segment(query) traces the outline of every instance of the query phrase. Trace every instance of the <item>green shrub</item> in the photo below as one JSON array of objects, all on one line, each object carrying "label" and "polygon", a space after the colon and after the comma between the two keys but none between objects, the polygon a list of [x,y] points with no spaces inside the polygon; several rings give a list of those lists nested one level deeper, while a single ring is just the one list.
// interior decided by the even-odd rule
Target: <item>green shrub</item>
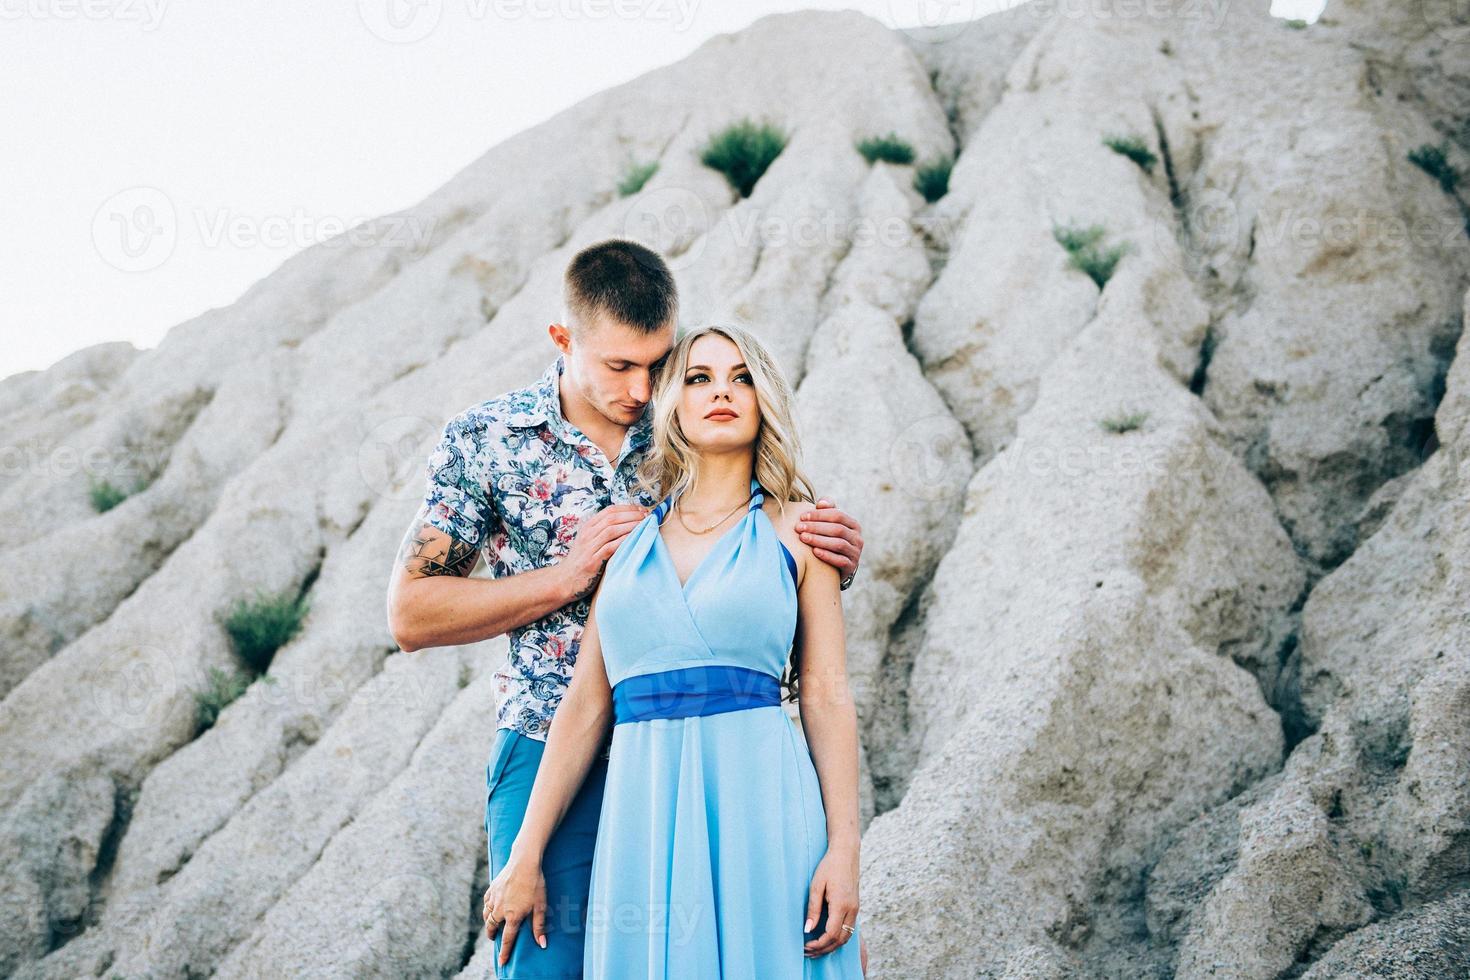
[{"label": "green shrub", "polygon": [[1454,194],[1461,174],[1447,159],[1448,142],[1444,141],[1439,146],[1423,145],[1409,152],[1408,159],[1438,181],[1443,191]]},{"label": "green shrub", "polygon": [[757,181],[785,147],[789,135],[770,122],[757,122],[744,118],[712,136],[701,152],[700,160],[703,164],[723,173],[733,188],[743,197],[749,197]]},{"label": "green shrub", "polygon": [[656,161],[642,164],[630,162],[627,167],[623,176],[618,185],[619,195],[625,197],[637,193],[655,173],[658,169],[660,164]]},{"label": "green shrub", "polygon": [[129,496],[129,492],[118,487],[107,479],[97,480],[93,478],[90,482],[88,492],[90,501],[94,510],[99,513],[104,513],[119,504]]},{"label": "green shrub", "polygon": [[1149,148],[1145,140],[1139,136],[1131,136],[1111,135],[1104,137],[1103,143],[1116,152],[1129,158],[1147,172],[1151,174],[1158,158]]},{"label": "green shrub", "polygon": [[1106,418],[1099,422],[1100,427],[1112,433],[1122,433],[1134,430],[1140,427],[1147,417],[1147,413],[1135,412],[1128,414]]},{"label": "green shrub", "polygon": [[266,595],[258,592],[253,600],[238,599],[224,620],[224,626],[233,643],[236,653],[258,673],[264,673],[276,651],[294,636],[299,629],[309,608],[307,597],[291,590],[275,595]]},{"label": "green shrub", "polygon": [[214,725],[223,709],[243,694],[251,682],[249,675],[242,671],[231,675],[217,667],[209,667],[209,683],[205,691],[195,692],[196,724],[196,734],[207,730]]},{"label": "green shrub", "polygon": [[913,187],[930,203],[939,200],[948,192],[950,175],[954,161],[952,157],[946,156],[921,164],[916,170]]},{"label": "green shrub", "polygon": [[912,146],[894,133],[891,132],[885,136],[866,138],[857,144],[857,149],[870,164],[879,160],[897,164],[911,164],[915,156]]},{"label": "green shrub", "polygon": [[1054,237],[1069,254],[1069,264],[1088,275],[1101,290],[1111,276],[1119,260],[1129,249],[1127,243],[1106,248],[1101,247],[1105,229],[1098,224],[1087,227],[1059,226],[1054,228]]}]

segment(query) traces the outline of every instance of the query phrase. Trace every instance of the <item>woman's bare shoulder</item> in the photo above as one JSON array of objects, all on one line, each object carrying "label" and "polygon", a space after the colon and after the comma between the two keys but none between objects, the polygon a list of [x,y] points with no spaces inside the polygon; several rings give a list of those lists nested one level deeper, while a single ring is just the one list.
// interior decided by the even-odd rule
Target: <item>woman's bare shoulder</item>
[{"label": "woman's bare shoulder", "polygon": [[788,501],[783,509],[778,503],[768,496],[762,501],[762,506],[781,540],[791,552],[797,563],[799,569],[810,567],[808,563],[816,559],[811,547],[801,539],[795,527],[801,515],[811,509],[812,504],[799,501]]}]

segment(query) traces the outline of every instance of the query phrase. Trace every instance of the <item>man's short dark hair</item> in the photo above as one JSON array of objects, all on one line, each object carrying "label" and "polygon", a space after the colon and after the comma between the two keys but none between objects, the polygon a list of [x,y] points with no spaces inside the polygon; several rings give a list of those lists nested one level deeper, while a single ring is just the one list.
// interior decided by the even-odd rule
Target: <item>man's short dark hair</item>
[{"label": "man's short dark hair", "polygon": [[653,334],[677,316],[677,292],[672,272],[658,253],[636,242],[619,239],[610,239],[585,247],[574,256],[565,273],[563,298],[567,313],[578,321],[588,324],[597,313],[605,313],[628,326]]}]

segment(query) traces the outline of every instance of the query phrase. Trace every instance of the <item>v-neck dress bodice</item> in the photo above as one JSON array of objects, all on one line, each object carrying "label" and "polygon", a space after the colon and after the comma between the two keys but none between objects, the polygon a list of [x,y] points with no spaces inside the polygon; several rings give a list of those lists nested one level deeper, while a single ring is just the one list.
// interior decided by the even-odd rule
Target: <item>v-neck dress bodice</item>
[{"label": "v-neck dress bodice", "polygon": [[742,518],[724,531],[682,584],[660,528],[674,501],[661,501],[627,537],[608,562],[598,600],[597,623],[608,683],[612,686],[633,675],[681,667],[725,664],[761,670],[779,678],[789,657],[797,622],[795,562],[762,508],[763,494],[756,479],[751,480],[752,497]]},{"label": "v-neck dress bodice", "polygon": [[797,624],[796,563],[761,507],[763,491],[752,478],[752,499],[743,517],[720,536],[682,584],[659,529],[673,502],[663,501],[626,537],[607,564],[597,598],[596,626],[616,712],[591,877],[584,951],[585,980],[860,980],[860,920],[851,939],[832,953],[812,959],[803,956],[803,943],[824,931],[826,914],[808,934],[802,929],[812,875],[827,849],[826,821],[819,781],[804,736],[779,704],[777,683],[790,655]]}]

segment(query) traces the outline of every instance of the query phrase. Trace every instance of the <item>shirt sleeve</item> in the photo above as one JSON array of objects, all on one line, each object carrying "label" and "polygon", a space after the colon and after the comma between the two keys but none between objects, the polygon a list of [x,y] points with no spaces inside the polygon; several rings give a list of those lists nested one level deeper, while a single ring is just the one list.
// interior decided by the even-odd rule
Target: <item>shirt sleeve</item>
[{"label": "shirt sleeve", "polygon": [[479,458],[479,442],[475,428],[463,414],[448,420],[437,444],[428,457],[426,472],[427,482],[422,511],[425,523],[474,547],[480,548],[492,530],[493,508],[485,488],[477,477],[473,462]]}]

